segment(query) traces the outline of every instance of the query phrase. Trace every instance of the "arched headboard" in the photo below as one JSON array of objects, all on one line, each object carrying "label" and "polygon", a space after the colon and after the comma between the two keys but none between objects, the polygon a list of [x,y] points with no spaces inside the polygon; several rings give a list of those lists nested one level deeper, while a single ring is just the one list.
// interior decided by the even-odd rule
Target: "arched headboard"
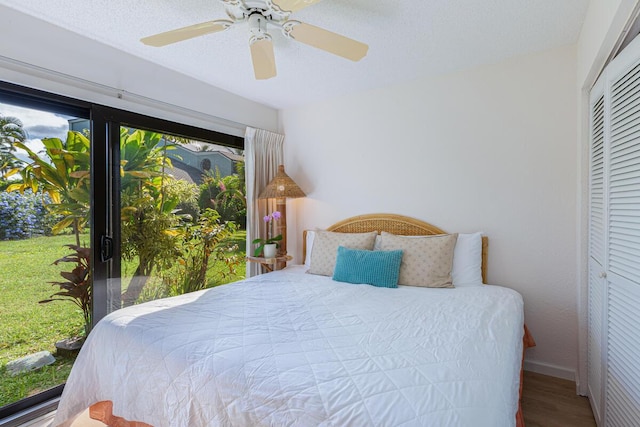
[{"label": "arched headboard", "polygon": [[[367,214],[348,218],[332,225],[325,230],[330,231],[348,233],[362,233],[376,231],[380,234],[383,231],[398,235],[427,235],[448,234],[443,230],[426,222],[413,218],[401,215],[393,214]],[[482,278],[484,283],[486,283],[486,273],[488,253],[488,237],[482,236]],[[303,239],[302,243],[303,251],[303,260],[306,256],[306,229],[303,233]]]}]

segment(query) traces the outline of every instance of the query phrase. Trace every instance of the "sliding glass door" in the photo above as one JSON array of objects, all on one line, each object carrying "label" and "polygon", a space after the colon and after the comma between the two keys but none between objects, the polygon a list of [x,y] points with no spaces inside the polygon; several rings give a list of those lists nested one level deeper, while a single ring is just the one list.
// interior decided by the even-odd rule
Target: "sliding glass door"
[{"label": "sliding glass door", "polygon": [[87,129],[73,130],[73,123],[88,119],[88,109],[47,100],[0,91],[0,414],[20,410],[25,399],[40,394],[51,396],[59,393],[71,369],[79,348],[91,327],[91,275],[89,260],[91,255],[90,232],[90,141]]},{"label": "sliding glass door", "polygon": [[246,206],[244,201],[243,156],[237,149],[172,135],[162,131],[154,131],[130,127],[121,127],[119,144],[120,152],[120,201],[121,305],[127,306],[165,297],[177,295],[234,281],[244,276],[244,253]]},{"label": "sliding glass door", "polygon": [[0,420],[58,396],[61,392],[83,340],[101,318],[122,307],[228,283],[244,276],[246,208],[244,179],[243,138],[233,136],[49,94],[0,82]]},{"label": "sliding glass door", "polygon": [[97,316],[128,306],[228,283],[244,277],[245,271],[246,209],[242,139],[227,135],[121,111],[98,111],[104,117],[104,125],[95,125],[102,120],[94,117],[94,128],[105,128],[110,146],[111,168],[109,172],[111,201],[115,207],[105,222],[105,238],[113,243],[109,253],[102,258],[109,258],[105,287],[96,284],[96,291],[105,295],[96,309]]}]

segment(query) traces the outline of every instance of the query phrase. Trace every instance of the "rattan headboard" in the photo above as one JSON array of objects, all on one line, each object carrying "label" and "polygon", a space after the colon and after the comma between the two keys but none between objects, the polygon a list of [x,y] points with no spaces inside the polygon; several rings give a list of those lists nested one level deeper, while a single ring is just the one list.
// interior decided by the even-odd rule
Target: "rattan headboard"
[{"label": "rattan headboard", "polygon": [[[326,229],[328,231],[350,233],[361,233],[375,231],[379,233],[384,231],[398,235],[426,235],[447,234],[444,230],[420,220],[400,215],[392,214],[368,214],[349,218],[332,225]],[[488,238],[483,235],[482,242],[482,278],[484,283],[486,283],[486,272],[488,252]],[[303,239],[302,243],[303,251],[303,260],[306,256],[306,237],[307,231],[303,231]]]}]

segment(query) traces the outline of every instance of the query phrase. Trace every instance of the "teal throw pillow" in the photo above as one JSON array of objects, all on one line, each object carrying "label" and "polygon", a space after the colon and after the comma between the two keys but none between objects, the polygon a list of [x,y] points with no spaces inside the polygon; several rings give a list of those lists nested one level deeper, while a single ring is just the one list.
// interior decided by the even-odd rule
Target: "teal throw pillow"
[{"label": "teal throw pillow", "polygon": [[403,252],[402,250],[382,251],[374,251],[355,249],[351,249],[342,246],[338,247],[336,262],[333,276],[333,280],[350,283],[359,284],[368,284],[379,287],[397,288],[400,268]]}]

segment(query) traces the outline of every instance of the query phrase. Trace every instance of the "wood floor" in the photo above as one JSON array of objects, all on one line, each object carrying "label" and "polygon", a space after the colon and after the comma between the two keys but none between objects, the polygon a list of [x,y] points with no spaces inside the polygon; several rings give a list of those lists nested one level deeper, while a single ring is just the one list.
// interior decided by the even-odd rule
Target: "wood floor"
[{"label": "wood floor", "polygon": [[524,376],[523,396],[522,405],[526,427],[595,427],[596,425],[588,398],[576,395],[576,387],[574,382],[530,372],[525,371]]}]

